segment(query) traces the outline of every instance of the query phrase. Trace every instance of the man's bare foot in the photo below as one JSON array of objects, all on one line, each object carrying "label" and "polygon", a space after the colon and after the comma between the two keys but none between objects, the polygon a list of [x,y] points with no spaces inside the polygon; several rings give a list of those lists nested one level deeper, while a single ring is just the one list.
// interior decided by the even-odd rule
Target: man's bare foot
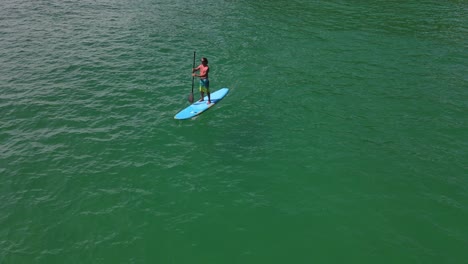
[{"label": "man's bare foot", "polygon": [[213,103],[210,101],[207,102],[208,105]]}]

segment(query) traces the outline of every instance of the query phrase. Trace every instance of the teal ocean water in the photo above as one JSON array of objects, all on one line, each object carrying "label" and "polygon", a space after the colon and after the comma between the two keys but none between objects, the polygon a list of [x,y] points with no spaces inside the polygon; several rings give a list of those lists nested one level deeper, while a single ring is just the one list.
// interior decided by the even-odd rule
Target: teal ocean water
[{"label": "teal ocean water", "polygon": [[[0,6],[0,263],[452,263],[467,263],[468,231],[468,5],[467,1],[313,1],[299,0],[275,1],[85,0],[81,1],[35,0],[5,0]],[[197,51],[197,63],[202,56],[209,58],[211,88],[231,87],[230,93],[220,103],[195,119],[177,122],[172,116],[188,105],[193,51]]]}]

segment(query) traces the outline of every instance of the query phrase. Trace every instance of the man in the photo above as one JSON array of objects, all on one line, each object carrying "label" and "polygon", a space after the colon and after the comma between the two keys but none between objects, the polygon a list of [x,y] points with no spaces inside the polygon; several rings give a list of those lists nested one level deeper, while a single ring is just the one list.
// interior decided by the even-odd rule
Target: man
[{"label": "man", "polygon": [[[209,71],[208,60],[204,56],[201,60],[201,64],[197,67],[193,69],[192,73],[193,72],[192,76],[199,77],[200,79],[200,85],[199,89],[201,94],[201,98],[199,102],[203,101],[205,92],[206,92],[208,97],[208,101],[207,104],[211,104],[210,94],[209,87],[209,81],[208,77]],[[195,73],[193,73],[197,71],[200,71],[198,75]]]}]

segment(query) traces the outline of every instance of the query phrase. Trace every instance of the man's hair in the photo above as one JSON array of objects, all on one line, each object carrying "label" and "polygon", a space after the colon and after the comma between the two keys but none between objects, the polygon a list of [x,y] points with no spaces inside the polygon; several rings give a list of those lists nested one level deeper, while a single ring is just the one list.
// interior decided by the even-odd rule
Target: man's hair
[{"label": "man's hair", "polygon": [[205,61],[208,65],[208,59],[204,57],[202,57],[202,61]]}]

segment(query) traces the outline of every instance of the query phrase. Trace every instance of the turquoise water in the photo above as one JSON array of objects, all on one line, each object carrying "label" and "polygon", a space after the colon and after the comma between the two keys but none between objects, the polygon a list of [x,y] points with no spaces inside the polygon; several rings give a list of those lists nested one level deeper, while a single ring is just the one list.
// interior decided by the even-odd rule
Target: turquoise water
[{"label": "turquoise water", "polygon": [[[468,119],[468,4],[464,1],[420,1],[416,2],[374,1],[177,1],[159,0],[40,1],[6,0],[0,3],[0,263],[467,263],[468,233]],[[191,86],[192,55],[194,51],[210,60],[212,89],[231,87],[228,97],[194,120],[176,121],[173,116],[186,105]]]}]

